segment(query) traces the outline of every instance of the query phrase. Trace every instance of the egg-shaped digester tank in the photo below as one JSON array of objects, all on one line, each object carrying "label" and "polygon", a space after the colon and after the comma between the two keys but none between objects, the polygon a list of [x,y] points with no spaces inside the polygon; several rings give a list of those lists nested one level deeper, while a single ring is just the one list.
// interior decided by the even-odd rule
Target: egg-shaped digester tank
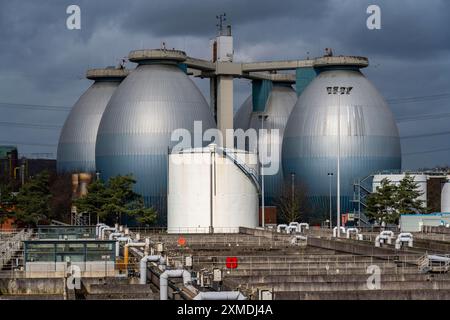
[{"label": "egg-shaped digester tank", "polygon": [[138,63],[136,69],[124,80],[116,91],[108,104],[101,121],[97,137],[96,152],[97,169],[104,181],[111,177],[118,175],[132,174],[136,180],[135,191],[143,196],[146,205],[151,206],[158,210],[158,222],[161,226],[166,224],[167,212],[167,176],[168,150],[179,142],[171,140],[171,134],[176,129],[185,129],[193,135],[194,121],[201,121],[203,131],[215,127],[213,115],[205,99],[193,81],[181,70],[179,63],[186,58],[184,52],[173,50],[139,50],[130,52],[129,60]]},{"label": "egg-shaped digester tank", "polygon": [[[290,114],[297,100],[297,95],[295,91],[289,83],[277,82],[273,82],[269,93],[265,101],[258,101],[251,96],[246,99],[234,116],[234,125],[235,129],[240,129],[247,130],[251,128],[257,131],[263,126],[267,131],[269,135],[272,129],[279,129],[279,134],[278,139],[274,140],[267,139],[269,155],[271,157],[273,166],[278,168],[275,173],[270,170],[265,170],[265,200],[267,205],[273,205],[277,203],[277,200],[284,185],[281,157],[282,141],[285,128]],[[271,154],[272,150],[278,150],[278,154]],[[256,104],[262,102],[263,106],[260,108]],[[264,121],[260,115],[266,116]],[[278,145],[275,149],[274,143]],[[260,123],[263,120],[264,124]]]},{"label": "egg-shaped digester tank", "polygon": [[108,102],[120,83],[127,76],[128,71],[124,69],[114,68],[106,68],[104,69],[92,69],[87,71],[86,79],[94,80],[94,82],[73,106],[65,122],[60,135],[57,152],[57,170],[59,173],[68,172],[95,172],[96,168],[95,163],[95,145],[97,133],[101,118]]},{"label": "egg-shaped digester tank", "polygon": [[289,118],[283,139],[283,166],[285,174],[292,172],[296,174],[296,180],[305,184],[314,214],[324,217],[329,207],[330,184],[333,203],[333,212],[336,212],[336,179],[338,147],[338,115],[340,112],[340,167],[341,213],[353,211],[357,206],[352,200],[354,182],[376,172],[385,171],[398,171],[401,167],[401,155],[399,134],[393,115],[386,102],[374,86],[361,72],[357,66],[332,64],[334,57],[325,59],[328,65],[317,68],[318,76],[312,81],[299,98]]}]

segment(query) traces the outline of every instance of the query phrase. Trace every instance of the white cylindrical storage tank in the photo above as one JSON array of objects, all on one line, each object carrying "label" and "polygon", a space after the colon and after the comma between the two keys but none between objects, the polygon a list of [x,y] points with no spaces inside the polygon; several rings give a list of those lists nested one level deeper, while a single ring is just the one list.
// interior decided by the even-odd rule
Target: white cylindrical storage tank
[{"label": "white cylindrical storage tank", "polygon": [[[400,181],[404,178],[406,174],[402,173],[403,174],[378,174],[374,175],[372,186],[374,192],[377,187],[381,185],[381,181],[386,178],[394,185],[399,185]],[[424,201],[423,205],[424,209],[427,205],[427,175],[423,174],[408,174],[413,177],[418,186],[418,190],[422,195],[417,199]]]},{"label": "white cylindrical storage tank", "polygon": [[241,150],[220,148],[213,145],[203,148],[195,148],[171,153],[169,157],[168,188],[168,233],[239,233],[239,227],[249,227],[253,228],[258,226],[258,191],[259,193],[257,155]]},{"label": "white cylindrical storage tank", "polygon": [[441,212],[449,213],[450,211],[450,176],[447,176],[447,182],[444,183],[442,188],[441,195]]}]

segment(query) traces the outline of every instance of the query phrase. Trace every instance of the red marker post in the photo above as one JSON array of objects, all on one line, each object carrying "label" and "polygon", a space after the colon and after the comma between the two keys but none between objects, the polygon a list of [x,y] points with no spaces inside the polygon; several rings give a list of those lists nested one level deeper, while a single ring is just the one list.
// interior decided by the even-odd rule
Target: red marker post
[{"label": "red marker post", "polygon": [[226,268],[229,269],[236,269],[238,266],[238,258],[236,257],[226,257]]}]

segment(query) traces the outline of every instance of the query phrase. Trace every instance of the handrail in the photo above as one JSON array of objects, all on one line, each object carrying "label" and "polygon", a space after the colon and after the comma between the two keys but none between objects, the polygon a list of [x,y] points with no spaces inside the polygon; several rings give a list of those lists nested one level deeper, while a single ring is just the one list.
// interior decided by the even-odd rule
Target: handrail
[{"label": "handrail", "polygon": [[217,149],[219,149],[223,152],[221,153],[228,158],[233,161],[233,163],[237,165],[237,166],[245,175],[251,179],[253,183],[256,187],[259,193],[260,191],[260,185],[258,176],[254,169],[250,168],[246,164],[242,162],[233,154],[233,156],[230,155],[226,148],[222,148],[218,147]]}]

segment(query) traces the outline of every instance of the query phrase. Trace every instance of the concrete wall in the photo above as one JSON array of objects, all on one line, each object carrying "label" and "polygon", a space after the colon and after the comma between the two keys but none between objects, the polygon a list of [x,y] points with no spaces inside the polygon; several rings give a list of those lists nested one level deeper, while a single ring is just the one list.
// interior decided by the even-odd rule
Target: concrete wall
[{"label": "concrete wall", "polygon": [[17,279],[0,279],[0,294],[5,295],[63,295],[64,289],[64,278],[49,278],[45,279],[39,278],[19,278]]},{"label": "concrete wall", "polygon": [[[27,262],[25,266],[25,276],[28,278],[58,278],[65,277],[70,270],[69,265],[65,262]],[[98,262],[95,261],[91,262],[78,262],[72,262],[72,265],[79,267],[81,272],[81,277],[98,277],[111,276],[115,276],[116,273],[115,268],[115,263],[112,261],[102,262]]]},{"label": "concrete wall", "polygon": [[365,300],[369,299],[374,300],[450,300],[450,290],[417,290],[411,291],[389,290],[366,290],[364,291],[349,291],[344,294],[338,291],[334,292],[274,292],[274,300]]}]

